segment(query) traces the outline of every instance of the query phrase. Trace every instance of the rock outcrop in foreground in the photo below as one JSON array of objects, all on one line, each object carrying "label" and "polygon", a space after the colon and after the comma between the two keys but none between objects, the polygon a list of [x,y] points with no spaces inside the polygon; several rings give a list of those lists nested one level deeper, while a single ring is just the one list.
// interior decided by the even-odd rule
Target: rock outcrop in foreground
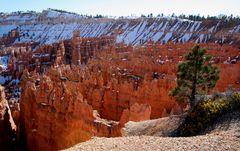
[{"label": "rock outcrop in foreground", "polygon": [[171,116],[157,119],[151,120],[147,120],[139,122],[136,122],[130,121],[123,126],[125,127],[121,129],[122,136],[139,136],[143,135],[150,136],[162,136],[167,137],[165,136],[170,136],[173,131],[177,129],[181,122],[184,120],[185,116],[186,115],[173,115],[175,116]]},{"label": "rock outcrop in foreground", "polygon": [[0,87],[0,144],[1,150],[13,150],[14,137],[14,133],[16,130],[16,126],[12,118],[11,113],[9,109],[8,103],[6,99],[5,98],[4,88],[1,85]]}]

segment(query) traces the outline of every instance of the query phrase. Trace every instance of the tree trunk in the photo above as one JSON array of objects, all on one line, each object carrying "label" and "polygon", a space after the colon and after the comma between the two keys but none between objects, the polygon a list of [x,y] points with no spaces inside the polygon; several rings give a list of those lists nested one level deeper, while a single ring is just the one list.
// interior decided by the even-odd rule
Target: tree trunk
[{"label": "tree trunk", "polygon": [[196,64],[198,63],[195,63],[194,80],[193,78],[192,89],[190,100],[190,104],[191,108],[195,105],[195,97],[196,93],[197,89],[196,91],[197,81],[197,68]]},{"label": "tree trunk", "polygon": [[192,86],[192,90],[190,100],[190,104],[191,108],[195,105],[195,101],[196,87],[196,81],[195,79]]}]

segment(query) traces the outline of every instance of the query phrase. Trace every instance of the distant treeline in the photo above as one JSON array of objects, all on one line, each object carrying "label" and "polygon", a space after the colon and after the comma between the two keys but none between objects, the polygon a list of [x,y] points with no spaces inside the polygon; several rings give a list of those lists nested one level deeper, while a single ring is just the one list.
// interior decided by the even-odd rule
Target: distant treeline
[{"label": "distant treeline", "polygon": [[[176,18],[185,19],[195,21],[213,20],[216,21],[240,21],[240,16],[235,16],[231,15],[229,16],[227,15],[221,14],[217,16],[212,16],[208,15],[207,17],[198,15],[183,15],[185,14],[178,15],[178,16],[173,13],[172,15],[169,15],[169,17]],[[141,17],[146,18],[154,18],[154,17],[152,13],[146,16],[145,15],[141,15]],[[162,13],[163,14],[158,14],[157,17],[162,17],[166,16]]]},{"label": "distant treeline", "polygon": [[[206,21],[204,20],[220,21],[231,22],[240,21],[240,16],[227,15],[221,14],[217,16],[209,16],[209,14],[206,18],[206,16],[196,15],[185,15],[183,14],[179,15],[175,15],[175,13],[174,13],[170,15],[159,14],[155,16],[151,13],[147,15],[142,14],[140,17],[143,18],[148,18],[165,17],[169,17],[174,18],[185,19],[195,21]],[[113,18],[112,16],[105,16],[100,14],[94,15],[88,15],[78,14],[73,12],[69,12],[64,10],[58,9],[54,9],[48,8],[48,10],[53,11],[59,12],[62,13],[67,13],[82,16],[86,18]],[[24,13],[37,13],[34,11],[29,11],[25,12],[21,11],[19,11],[11,13],[17,15]],[[129,18],[133,17],[138,18],[137,16],[120,16],[119,19]],[[5,13],[0,12],[0,15],[4,15]],[[114,18],[117,18],[116,15]]]},{"label": "distant treeline", "polygon": [[77,13],[65,11],[65,10],[58,9],[54,9],[48,8],[48,10],[54,11],[62,13],[66,13],[70,14],[79,15]]},{"label": "distant treeline", "polygon": [[[222,21],[229,22],[240,21],[240,16],[236,16],[230,15],[231,16],[220,14],[222,15],[214,16],[210,16],[208,15],[207,17],[198,15],[183,15],[185,14],[178,15],[178,16],[173,13],[174,14],[168,16],[174,18],[185,19],[195,21],[203,21],[207,20],[218,21]],[[98,15],[92,16],[94,15],[81,15],[84,16],[87,18],[112,18],[108,16],[105,16],[97,14]],[[160,14],[156,16],[153,16],[153,14],[148,14],[150,15],[142,15],[139,17],[144,18],[149,18],[162,17],[166,16],[164,14]],[[119,16],[121,17],[117,17],[121,19],[127,18],[129,17],[123,16]]]},{"label": "distant treeline", "polygon": [[223,14],[216,16],[210,16],[208,15],[207,17],[198,15],[185,15],[183,14],[176,17],[183,19],[187,19],[195,21],[201,21],[208,20],[223,21],[240,21],[240,16],[234,16],[232,15],[228,16]]}]

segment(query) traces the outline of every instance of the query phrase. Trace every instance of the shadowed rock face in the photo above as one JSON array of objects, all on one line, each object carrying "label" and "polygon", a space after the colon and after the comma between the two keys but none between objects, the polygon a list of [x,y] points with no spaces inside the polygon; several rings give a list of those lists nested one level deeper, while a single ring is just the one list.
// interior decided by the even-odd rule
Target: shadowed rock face
[{"label": "shadowed rock face", "polygon": [[5,109],[6,113],[5,113],[3,118],[5,119],[1,120],[0,121],[0,136],[1,136],[0,140],[1,150],[13,150],[14,148],[13,144],[14,144],[13,140],[15,136],[14,135],[14,131],[12,130],[11,123],[9,121],[10,119],[8,111],[8,110],[7,106]]},{"label": "shadowed rock face", "polygon": [[13,121],[10,110],[9,109],[7,101],[5,98],[4,90],[3,87],[0,86],[0,142],[1,150],[6,151],[4,150],[8,151],[8,150],[10,151],[14,149],[13,143],[14,145],[14,143],[16,127]]}]

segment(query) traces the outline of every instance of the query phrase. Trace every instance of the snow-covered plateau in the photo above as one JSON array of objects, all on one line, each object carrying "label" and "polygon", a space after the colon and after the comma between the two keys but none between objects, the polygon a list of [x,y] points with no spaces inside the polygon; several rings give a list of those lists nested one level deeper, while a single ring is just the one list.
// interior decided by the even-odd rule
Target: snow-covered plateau
[{"label": "snow-covered plateau", "polygon": [[81,15],[48,9],[40,13],[32,12],[22,12],[7,14],[0,14],[0,37],[7,34],[13,29],[17,29],[20,33],[20,37],[16,39],[14,43],[31,42],[38,42],[41,44],[51,44],[60,40],[68,39],[72,37],[72,32],[77,29],[81,31],[81,37],[97,37],[105,35],[110,35],[117,32],[117,42],[132,43],[133,45],[142,44],[151,41],[163,43],[171,42],[180,42],[182,43],[191,41],[199,43],[204,42],[211,42],[226,43],[233,44],[235,39],[239,39],[240,29],[240,22],[236,22],[231,24],[227,24],[222,21],[193,21],[182,19],[166,17],[150,18],[117,19],[103,18],[87,18]]}]

